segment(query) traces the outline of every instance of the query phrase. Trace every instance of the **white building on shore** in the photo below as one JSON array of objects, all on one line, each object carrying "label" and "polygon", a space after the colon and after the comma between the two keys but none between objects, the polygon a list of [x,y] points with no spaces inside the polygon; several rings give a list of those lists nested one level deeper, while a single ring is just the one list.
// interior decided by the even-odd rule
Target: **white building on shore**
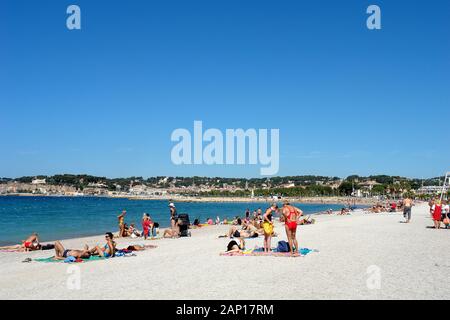
[{"label": "white building on shore", "polygon": [[40,179],[34,178],[36,179],[33,179],[31,183],[34,185],[42,185],[46,184],[46,179]]},{"label": "white building on shore", "polygon": [[[430,195],[440,194],[442,192],[443,188],[442,186],[423,186],[417,190],[418,195],[419,194]],[[449,190],[448,186],[447,185],[444,189],[444,193],[448,192]]]}]

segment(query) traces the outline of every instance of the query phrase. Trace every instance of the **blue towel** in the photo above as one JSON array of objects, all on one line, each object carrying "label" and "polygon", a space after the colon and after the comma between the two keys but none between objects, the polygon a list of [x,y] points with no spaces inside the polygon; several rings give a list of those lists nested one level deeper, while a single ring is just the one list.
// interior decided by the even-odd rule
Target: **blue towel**
[{"label": "blue towel", "polygon": [[67,257],[64,261],[66,263],[71,263],[76,261],[76,258],[72,256]]}]

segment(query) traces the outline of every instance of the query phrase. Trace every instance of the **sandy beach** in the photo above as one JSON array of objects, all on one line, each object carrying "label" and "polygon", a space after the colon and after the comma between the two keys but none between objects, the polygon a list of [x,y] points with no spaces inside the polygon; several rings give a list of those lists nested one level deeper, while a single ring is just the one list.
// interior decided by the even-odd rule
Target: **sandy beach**
[{"label": "sandy beach", "polygon": [[[298,236],[301,247],[319,250],[300,258],[261,256],[219,256],[224,251],[229,239],[217,237],[226,232],[228,226],[210,226],[192,230],[192,238],[148,240],[144,244],[155,244],[157,248],[139,252],[134,257],[119,257],[106,260],[75,264],[31,262],[21,263],[26,258],[44,258],[53,255],[53,251],[43,251],[28,253],[0,252],[0,299],[245,299],[447,299],[450,295],[450,286],[447,282],[447,274],[450,269],[450,251],[448,245],[450,230],[435,230],[426,227],[432,225],[426,203],[414,206],[412,223],[405,224],[400,213],[365,214],[360,211],[347,216],[321,215],[316,217],[318,223],[299,227]],[[65,248],[80,248],[85,243],[92,245],[103,242],[103,236],[63,240]],[[79,266],[81,285],[80,290],[68,289],[68,266]],[[278,240],[286,239],[283,226],[278,222],[274,230],[280,235],[271,242],[273,247]],[[117,239],[119,248],[132,243],[143,244],[145,240]],[[262,246],[263,237],[247,240],[247,247]]]}]

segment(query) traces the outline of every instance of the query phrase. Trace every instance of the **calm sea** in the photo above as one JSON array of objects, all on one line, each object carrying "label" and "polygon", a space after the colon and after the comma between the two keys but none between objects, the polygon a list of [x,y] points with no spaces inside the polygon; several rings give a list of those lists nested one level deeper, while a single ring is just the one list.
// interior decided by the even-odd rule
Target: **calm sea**
[{"label": "calm sea", "polygon": [[[123,209],[127,210],[126,223],[134,223],[141,230],[140,220],[144,212],[149,213],[154,221],[160,222],[161,227],[169,226],[169,210],[167,201],[151,200],[136,200],[90,197],[24,197],[8,196],[0,198],[0,245],[6,245],[18,243],[32,232],[37,232],[41,240],[45,241],[95,235],[110,231],[117,232],[117,217]],[[243,216],[247,207],[252,211],[260,207],[264,210],[267,204],[262,203],[217,203],[181,202],[176,204],[178,213],[188,213],[192,221],[198,217],[202,223],[209,217],[231,218],[238,215]],[[343,205],[317,204],[299,204],[298,206],[306,213],[315,213],[324,211],[328,209],[339,210]]]}]

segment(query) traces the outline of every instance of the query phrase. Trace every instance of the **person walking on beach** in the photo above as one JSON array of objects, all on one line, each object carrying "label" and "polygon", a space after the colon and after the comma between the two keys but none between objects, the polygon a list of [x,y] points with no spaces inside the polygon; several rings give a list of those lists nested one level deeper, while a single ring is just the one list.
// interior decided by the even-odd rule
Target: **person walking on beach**
[{"label": "person walking on beach", "polygon": [[412,210],[413,200],[408,197],[403,200],[403,215],[406,220],[406,223],[409,223],[411,219],[411,214]]},{"label": "person walking on beach", "polygon": [[125,225],[124,221],[126,213],[126,210],[123,210],[121,214],[117,217],[118,219],[119,230],[119,234],[118,237],[122,237],[125,236]]},{"label": "person walking on beach", "polygon": [[272,216],[274,212],[277,212],[278,208],[278,207],[274,202],[266,211],[264,215],[263,214],[264,223],[263,221],[264,239],[264,252],[268,254],[271,250],[271,240],[273,233],[273,227]]},{"label": "person walking on beach", "polygon": [[282,214],[284,218],[285,224],[285,228],[292,256],[298,256],[298,249],[299,251],[298,243],[296,237],[297,224],[298,218],[304,213],[300,209],[293,206],[286,200],[283,205]]}]

